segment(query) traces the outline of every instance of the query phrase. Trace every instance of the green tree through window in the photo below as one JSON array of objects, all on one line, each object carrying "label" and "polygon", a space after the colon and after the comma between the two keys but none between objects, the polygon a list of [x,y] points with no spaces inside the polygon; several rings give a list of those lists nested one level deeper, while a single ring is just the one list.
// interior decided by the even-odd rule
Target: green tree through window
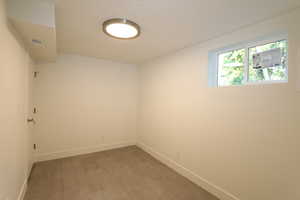
[{"label": "green tree through window", "polygon": [[[220,86],[241,85],[248,82],[271,81],[278,81],[287,80],[287,40],[281,40],[274,42],[265,44],[252,47],[248,47],[230,51],[223,53],[218,54],[218,85]],[[281,50],[282,55],[281,60],[281,65],[267,68],[255,69],[253,67],[253,55],[259,53],[278,48]],[[248,56],[246,59],[246,54]]]},{"label": "green tree through window", "polygon": [[243,83],[244,77],[244,67],[245,55],[245,51],[244,49],[240,49],[222,54],[219,55],[219,74],[218,79],[219,85],[225,86],[232,85],[240,85]]}]

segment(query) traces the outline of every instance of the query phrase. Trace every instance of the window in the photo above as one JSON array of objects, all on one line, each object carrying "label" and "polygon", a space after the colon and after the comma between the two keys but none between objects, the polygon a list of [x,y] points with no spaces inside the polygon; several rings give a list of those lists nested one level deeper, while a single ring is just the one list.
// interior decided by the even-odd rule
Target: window
[{"label": "window", "polygon": [[210,64],[210,68],[215,68],[209,70],[209,76],[215,76],[211,80],[214,86],[225,86],[242,85],[254,83],[265,83],[286,82],[288,79],[288,59],[288,43],[286,37],[279,37],[281,38],[267,40],[263,40],[256,42],[249,43],[231,48],[227,48],[217,51],[211,52],[209,60]]},{"label": "window", "polygon": [[245,49],[237,49],[239,50],[235,50],[225,53],[219,54],[218,59],[218,85],[221,86],[236,85],[240,85],[243,83],[245,76],[244,78],[245,72],[244,74],[245,68],[245,59],[246,53]]}]

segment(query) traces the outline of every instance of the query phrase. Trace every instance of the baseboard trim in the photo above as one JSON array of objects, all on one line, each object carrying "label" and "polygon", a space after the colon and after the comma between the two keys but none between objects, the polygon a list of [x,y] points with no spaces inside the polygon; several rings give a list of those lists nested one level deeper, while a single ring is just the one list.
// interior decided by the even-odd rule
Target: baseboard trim
[{"label": "baseboard trim", "polygon": [[156,151],[152,148],[144,144],[145,143],[138,142],[137,145],[139,147],[151,155],[158,160],[174,170],[178,173],[187,178],[199,186],[217,197],[221,200],[239,200],[239,199],[225,190],[215,185],[203,178],[202,178],[195,173],[179,164],[166,156]]},{"label": "baseboard trim", "polygon": [[23,183],[20,190],[17,200],[23,200],[25,196],[27,189],[29,178],[33,169],[33,167],[34,163],[30,163],[30,165],[28,171],[28,175],[27,173],[26,178]]},{"label": "baseboard trim", "polygon": [[37,154],[35,157],[35,161],[38,162],[51,160],[69,157],[91,153],[97,152],[114,149],[119,148],[136,145],[136,142],[130,141],[129,142],[125,142],[113,144],[106,144],[98,146],[81,148],[75,149],[66,150],[62,151],[55,152],[43,154]]},{"label": "baseboard trim", "polygon": [[21,187],[21,189],[18,196],[17,200],[23,200],[25,196],[27,189],[27,178],[26,178]]}]

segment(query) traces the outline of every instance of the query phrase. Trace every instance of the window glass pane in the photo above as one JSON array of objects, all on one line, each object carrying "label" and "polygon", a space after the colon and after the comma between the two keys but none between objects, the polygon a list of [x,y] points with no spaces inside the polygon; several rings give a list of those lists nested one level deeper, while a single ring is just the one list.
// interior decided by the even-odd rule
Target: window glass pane
[{"label": "window glass pane", "polygon": [[240,85],[243,83],[244,77],[244,69],[245,53],[245,49],[240,49],[220,54],[219,53],[218,60],[218,84],[219,86]]},{"label": "window glass pane", "polygon": [[[270,81],[283,80],[287,80],[287,41],[285,40],[281,40],[283,41],[279,41],[251,48],[249,48],[249,81],[255,82],[258,81]],[[279,65],[271,67],[265,68],[263,67],[258,69],[254,68],[253,57],[253,55],[271,50],[275,50],[276,49],[280,49],[281,55],[281,62]]]}]

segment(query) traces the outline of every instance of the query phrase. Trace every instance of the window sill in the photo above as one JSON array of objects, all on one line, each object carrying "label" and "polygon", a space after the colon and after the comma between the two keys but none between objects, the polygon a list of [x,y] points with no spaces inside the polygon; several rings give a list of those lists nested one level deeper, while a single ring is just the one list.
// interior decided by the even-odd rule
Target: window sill
[{"label": "window sill", "polygon": [[221,86],[217,86],[217,88],[221,88],[236,87],[251,86],[265,85],[278,84],[284,84],[288,83],[288,80],[283,80],[281,81],[261,81],[253,82],[249,82],[239,85],[235,85]]}]

